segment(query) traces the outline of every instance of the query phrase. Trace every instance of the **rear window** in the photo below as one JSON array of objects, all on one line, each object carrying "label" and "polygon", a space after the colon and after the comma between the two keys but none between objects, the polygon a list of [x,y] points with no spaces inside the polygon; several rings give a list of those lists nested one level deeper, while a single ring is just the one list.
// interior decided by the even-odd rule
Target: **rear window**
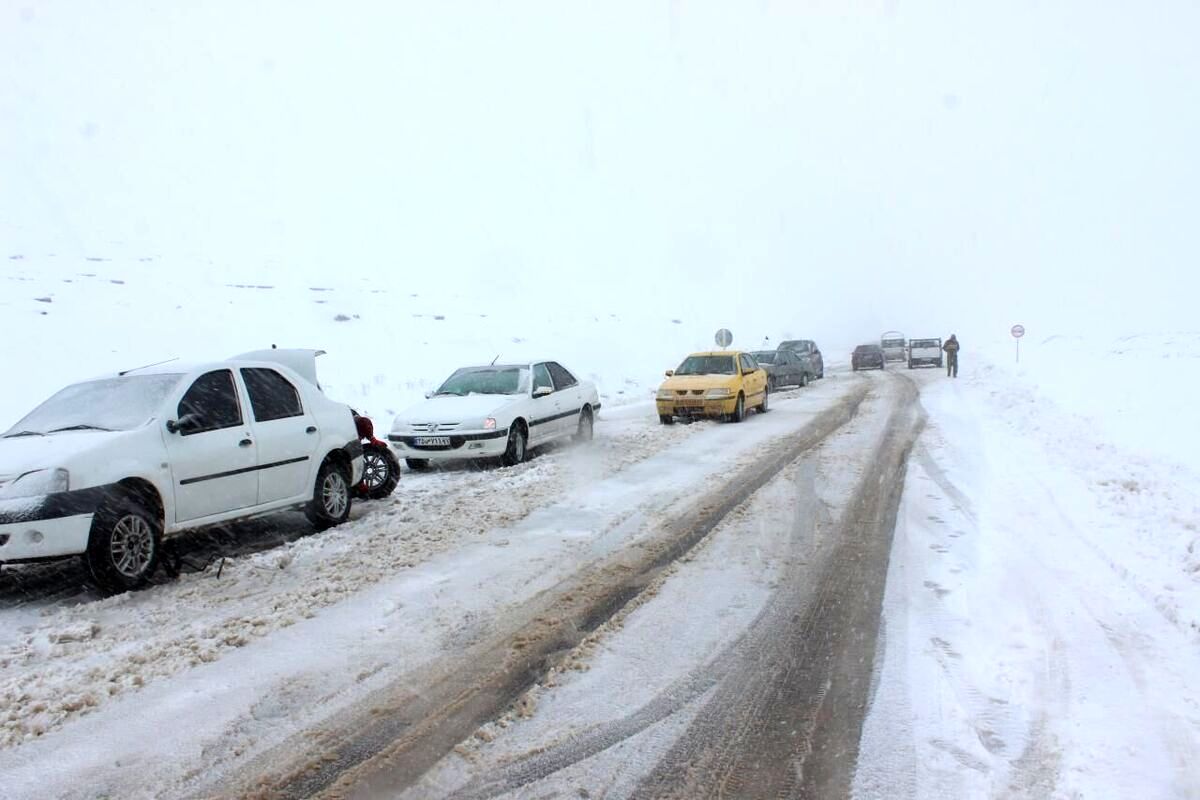
[{"label": "rear window", "polygon": [[912,340],[909,344],[913,347],[919,348],[940,346],[939,340],[935,339],[922,339],[918,340]]}]

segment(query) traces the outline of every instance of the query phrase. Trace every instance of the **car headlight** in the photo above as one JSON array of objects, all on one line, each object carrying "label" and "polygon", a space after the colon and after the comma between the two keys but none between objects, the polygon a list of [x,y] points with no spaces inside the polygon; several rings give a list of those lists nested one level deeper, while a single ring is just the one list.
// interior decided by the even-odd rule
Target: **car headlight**
[{"label": "car headlight", "polygon": [[657,399],[662,400],[668,400],[673,399],[674,395],[673,390],[660,388],[657,393]]},{"label": "car headlight", "polygon": [[731,390],[727,388],[714,388],[707,391],[705,395],[706,399],[723,399],[731,396]]},{"label": "car headlight", "polygon": [[38,496],[69,491],[69,472],[65,469],[57,468],[55,469],[41,469],[25,472],[0,490],[0,498],[8,499]]},{"label": "car headlight", "polygon": [[497,422],[495,418],[489,417],[483,420],[482,426],[484,430],[495,430],[497,426]]}]

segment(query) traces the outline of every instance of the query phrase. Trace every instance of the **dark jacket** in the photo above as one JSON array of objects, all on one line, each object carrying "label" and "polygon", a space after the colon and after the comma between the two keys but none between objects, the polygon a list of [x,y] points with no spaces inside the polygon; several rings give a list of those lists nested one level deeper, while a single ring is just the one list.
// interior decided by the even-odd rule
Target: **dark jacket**
[{"label": "dark jacket", "polygon": [[959,349],[959,341],[953,336],[945,342],[942,349],[949,354],[955,355]]}]

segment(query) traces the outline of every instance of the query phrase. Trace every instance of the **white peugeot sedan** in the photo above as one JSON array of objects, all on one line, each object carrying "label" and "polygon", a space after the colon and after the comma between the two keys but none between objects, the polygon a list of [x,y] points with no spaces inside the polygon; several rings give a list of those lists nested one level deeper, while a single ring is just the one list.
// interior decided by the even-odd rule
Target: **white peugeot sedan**
[{"label": "white peugeot sedan", "polygon": [[327,398],[316,383],[315,359],[322,351],[266,350],[192,368],[168,365],[130,371],[65,387],[0,436],[0,563],[17,563],[82,554],[96,583],[107,592],[125,591],[145,584],[158,564],[163,536],[193,528],[302,506],[318,530],[342,523],[350,516],[351,488],[361,479],[362,449],[350,408]]},{"label": "white peugeot sedan", "polygon": [[571,372],[555,361],[469,367],[457,370],[425,401],[397,415],[388,439],[398,456],[404,458],[411,469],[426,469],[431,462],[498,457],[506,467],[523,462],[529,449],[559,439],[592,440],[594,419],[602,406],[594,383],[578,380]]}]

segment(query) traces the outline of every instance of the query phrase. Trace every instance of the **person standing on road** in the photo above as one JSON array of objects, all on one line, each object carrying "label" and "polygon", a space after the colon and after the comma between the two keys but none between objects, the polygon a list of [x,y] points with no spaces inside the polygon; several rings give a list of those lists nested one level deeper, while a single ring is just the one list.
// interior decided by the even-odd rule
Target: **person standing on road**
[{"label": "person standing on road", "polygon": [[943,345],[943,349],[947,355],[946,363],[947,371],[947,376],[957,378],[958,366],[958,353],[960,346],[955,334],[951,334],[949,338]]}]

